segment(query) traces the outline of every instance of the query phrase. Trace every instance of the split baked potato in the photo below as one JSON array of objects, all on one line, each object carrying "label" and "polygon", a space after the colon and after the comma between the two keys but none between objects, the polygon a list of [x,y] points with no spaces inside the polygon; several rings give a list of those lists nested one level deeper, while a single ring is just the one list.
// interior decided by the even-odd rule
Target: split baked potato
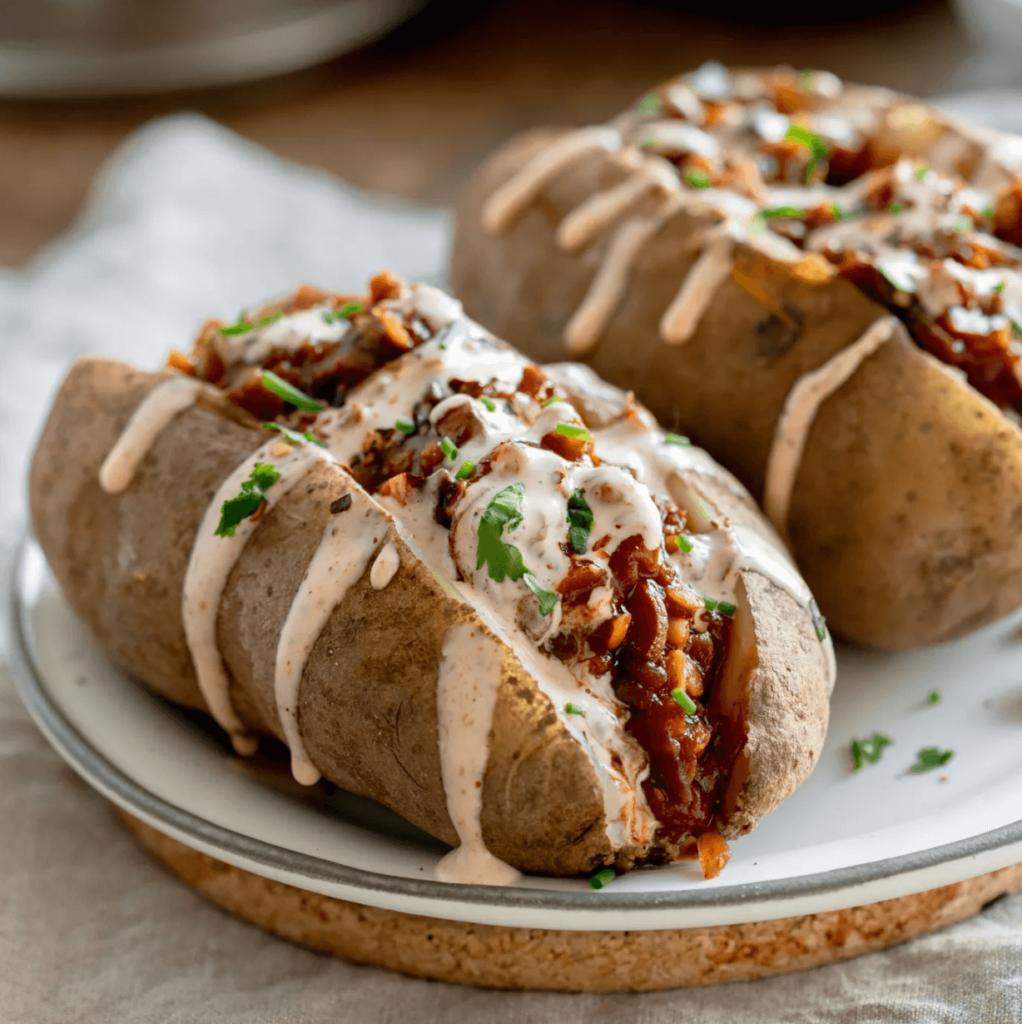
[{"label": "split baked potato", "polygon": [[174,702],[212,712],[244,754],[264,735],[287,742],[299,782],[320,778],[381,802],[458,850],[442,862],[439,878],[504,883],[520,871],[569,876],[699,854],[710,877],[727,859],[726,840],[747,832],[806,778],[822,749],[833,677],[833,649],[807,589],[743,486],[684,438],[662,432],[644,408],[579,365],[539,367],[471,321],[444,293],[379,275],[367,296],[342,296],[305,288],[232,324],[207,323],[190,354],[172,353],[166,370],[153,374],[120,362],[88,357],[73,364],[54,402],[32,463],[30,494],[33,527],[67,599],[112,659],[149,688]]},{"label": "split baked potato", "polygon": [[689,434],[749,486],[789,546],[835,632],[860,643],[891,649],[910,648],[963,635],[1022,604],[1022,432],[1022,248],[1022,140],[969,128],[916,101],[879,89],[843,85],[831,74],[784,69],[731,71],[713,64],[662,84],[606,125],[574,131],[542,129],[514,137],[483,165],[460,201],[451,285],[469,313],[538,361],[581,358],[604,378],[635,393],[667,427]]}]

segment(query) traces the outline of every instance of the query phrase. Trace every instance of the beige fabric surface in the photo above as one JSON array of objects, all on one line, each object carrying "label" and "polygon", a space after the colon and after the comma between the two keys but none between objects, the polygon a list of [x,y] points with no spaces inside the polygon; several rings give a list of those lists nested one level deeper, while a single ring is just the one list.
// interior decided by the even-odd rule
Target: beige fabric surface
[{"label": "beige fabric surface", "polygon": [[[897,949],[799,975],[721,988],[637,996],[601,996],[501,993],[417,981],[336,961],[287,944],[227,916],[169,876],[134,843],[99,798],[50,749],[16,696],[0,648],[0,1024],[135,1024],[435,1024],[583,1024],[707,1022],[711,1024],[878,1024],[918,1022],[1005,1024],[1022,1021],[1022,895],[1003,900],[967,923]],[[13,543],[24,521],[24,472],[48,398],[69,360],[86,350],[130,357],[143,365],[157,365],[165,349],[183,342],[206,315],[232,316],[242,304],[289,288],[297,280],[353,289],[381,265],[416,278],[443,266],[449,228],[445,214],[383,204],[311,172],[288,166],[198,118],[182,118],[145,128],[114,160],[77,229],[26,270],[0,272],[0,579],[5,595]]]}]

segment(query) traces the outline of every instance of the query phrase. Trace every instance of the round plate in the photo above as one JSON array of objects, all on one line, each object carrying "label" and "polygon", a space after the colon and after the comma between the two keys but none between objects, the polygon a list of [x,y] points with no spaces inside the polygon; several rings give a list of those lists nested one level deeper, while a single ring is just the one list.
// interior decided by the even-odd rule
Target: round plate
[{"label": "round plate", "polygon": [[[445,847],[381,807],[324,784],[305,790],[290,781],[283,752],[271,749],[252,760],[237,759],[204,716],[184,712],[148,694],[107,660],[62,599],[36,543],[24,543],[14,580],[12,639],[16,676],[22,697],[44,734],[72,768],[103,795],[159,831],[220,860],[295,887],[389,910],[487,925],[600,931],[704,927],[819,913],[899,897],[970,878],[1022,861],[1022,646],[1019,615],[960,642],[917,652],[886,654],[842,647],[829,738],[813,777],[749,836],[734,843],[732,861],[718,880],[706,882],[693,862],[633,872],[596,892],[584,880],[526,877],[510,889],[438,883],[432,873]],[[853,773],[849,743],[879,730],[893,739],[878,761]],[[919,749],[933,746],[955,752],[946,766],[916,775],[909,771]],[[940,704],[928,702],[929,691],[940,690]]]}]

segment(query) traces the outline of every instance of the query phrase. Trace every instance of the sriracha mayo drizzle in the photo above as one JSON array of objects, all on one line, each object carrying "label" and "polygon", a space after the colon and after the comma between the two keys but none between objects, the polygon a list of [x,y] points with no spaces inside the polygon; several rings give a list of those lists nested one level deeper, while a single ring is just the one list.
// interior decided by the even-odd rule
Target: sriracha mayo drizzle
[{"label": "sriracha mayo drizzle", "polygon": [[[299,712],[301,682],[309,655],[334,609],[364,576],[375,591],[390,586],[401,566],[395,538],[405,542],[446,593],[467,605],[475,620],[453,626],[445,639],[437,692],[441,762],[448,809],[462,843],[440,866],[438,878],[508,885],[518,874],[486,851],[479,822],[482,780],[505,645],[549,698],[563,725],[587,753],[603,793],[607,834],[614,850],[645,846],[658,828],[640,785],[650,772],[648,756],[621,726],[629,713],[613,693],[610,672],[595,677],[583,662],[571,668],[540,649],[560,623],[560,602],[545,616],[534,610],[537,603],[522,580],[494,580],[478,561],[480,516],[496,494],[512,484],[521,488],[521,520],[507,535],[540,586],[553,593],[571,564],[565,549],[567,499],[581,491],[594,518],[584,556],[593,557],[592,544],[603,537],[603,558],[629,537],[639,536],[645,548],[659,549],[664,534],[654,495],[672,502],[679,494],[695,509],[689,516],[698,543],[685,565],[707,595],[731,599],[740,570],[761,572],[806,605],[811,597],[786,559],[758,537],[730,527],[698,492],[698,479],[711,476],[743,495],[739,484],[698,449],[670,443],[646,411],[628,407],[624,395],[581,367],[550,368],[568,398],[544,404],[517,389],[530,363],[462,315],[458,303],[434,289],[419,285],[382,304],[398,314],[418,314],[438,334],[377,371],[349,392],[343,407],[322,410],[313,426],[328,448],[273,438],[245,460],[218,489],[199,527],[186,576],[181,611],[205,703],[242,753],[255,747],[231,703],[228,677],[215,636],[220,600],[232,569],[260,518],[242,518],[233,537],[215,536],[223,502],[238,495],[257,462],[271,463],[281,475],[265,492],[272,506],[321,462],[355,465],[370,430],[393,431],[398,419],[411,423],[426,394],[434,396],[427,427],[442,434],[448,415],[471,426],[467,438],[443,464],[450,478],[463,466],[489,458],[490,472],[472,479],[454,504],[450,530],[436,520],[440,472],[400,496],[365,494],[337,467],[352,500],[331,514],[277,639],[274,682],[278,715],[298,782],[310,785],[320,777],[301,740]],[[586,410],[599,465],[569,461],[538,443],[558,427],[585,430],[577,406]],[[593,627],[612,615],[613,596],[607,587],[595,589],[585,612]],[[451,380],[477,382],[511,398],[482,399],[451,389]],[[132,425],[117,445],[131,450],[157,431]],[[297,329],[288,316],[263,329],[289,339]],[[584,714],[566,713],[569,701]],[[249,346],[236,354],[245,363]]]}]

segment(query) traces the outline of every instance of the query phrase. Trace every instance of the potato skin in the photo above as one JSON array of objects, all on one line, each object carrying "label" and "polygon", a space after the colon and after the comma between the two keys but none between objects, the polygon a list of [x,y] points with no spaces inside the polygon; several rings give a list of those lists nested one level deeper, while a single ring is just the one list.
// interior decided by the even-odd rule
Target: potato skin
[{"label": "potato skin", "polygon": [[[837,634],[866,645],[900,650],[953,639],[1022,604],[1022,547],[1017,541],[1022,512],[1022,435],[994,406],[903,337],[880,348],[822,406],[810,431],[792,497],[788,531],[799,566]],[[786,264],[743,242],[736,247],[734,272],[720,287],[693,336],[680,348],[668,347],[659,337],[658,323],[692,264],[715,215],[683,212],[671,217],[644,248],[630,275],[626,295],[586,360],[600,376],[632,391],[664,424],[687,434],[735,473],[759,499],[774,429],[794,382],[850,345],[887,312],[814,257]],[[553,233],[563,216],[606,183],[602,156],[591,156],[559,176],[504,236],[488,236],[479,223],[482,206],[495,189],[560,132],[543,128],[514,138],[485,163],[462,196],[451,268],[452,286],[468,313],[540,361],[566,358],[561,332],[595,275],[606,238],[574,257],[559,250]]]},{"label": "potato skin", "polygon": [[[441,644],[454,622],[482,621],[410,551],[385,510],[335,465],[323,463],[264,516],[230,575],[219,611],[218,635],[236,710],[252,732],[282,738],[272,689],[276,644],[283,622],[328,519],[330,502],[345,492],[354,500],[342,515],[364,518],[366,529],[398,546],[401,568],[383,591],[373,590],[366,573],[335,608],[308,659],[298,699],[301,730],[309,755],[327,779],[346,789],[376,799],[448,844],[458,843],[446,806],[437,745],[436,687]],[[142,398],[166,375],[146,373],[119,362],[85,358],[73,365],[56,399],[33,461],[29,496],[35,532],[70,603],[113,660],[151,689],[174,701],[203,710],[181,620],[181,590],[196,530],[218,485],[267,436],[241,421],[227,400],[192,407],[175,418],[152,447],[125,493],[110,496],[99,487],[99,466]],[[511,648],[503,645],[503,664],[483,791],[482,827],[487,846],[497,856],[524,871],[557,875],[583,874],[610,862],[622,868],[668,855],[656,846],[613,850],[606,835],[603,800],[591,762]],[[717,697],[744,749],[721,831],[730,837],[744,833],[805,779],[819,755],[826,729],[829,688],[825,659],[808,613],[765,577],[745,571],[736,619],[746,642],[733,650]],[[687,474],[686,481],[717,507],[776,543],[775,535],[738,483],[724,473],[719,479]]]}]

